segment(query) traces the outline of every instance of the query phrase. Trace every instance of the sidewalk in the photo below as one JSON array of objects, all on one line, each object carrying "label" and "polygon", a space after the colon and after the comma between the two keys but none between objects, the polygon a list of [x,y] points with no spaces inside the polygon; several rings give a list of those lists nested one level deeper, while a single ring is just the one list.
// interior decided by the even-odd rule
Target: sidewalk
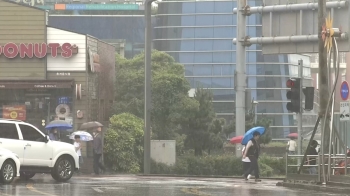
[{"label": "sidewalk", "polygon": [[350,188],[349,184],[333,183],[330,182],[328,185],[320,185],[308,183],[299,183],[283,182],[279,182],[275,185],[277,186],[281,186],[289,188],[298,189],[303,189],[316,191],[320,192],[324,192],[340,194],[344,194],[348,195],[350,192]]}]

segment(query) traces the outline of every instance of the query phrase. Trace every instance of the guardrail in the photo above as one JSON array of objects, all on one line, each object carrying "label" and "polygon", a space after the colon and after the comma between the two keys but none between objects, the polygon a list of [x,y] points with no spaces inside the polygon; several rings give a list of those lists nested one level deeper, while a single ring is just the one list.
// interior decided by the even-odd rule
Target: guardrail
[{"label": "guardrail", "polygon": [[[310,158],[315,158],[317,164],[315,165],[307,165],[308,161],[306,160],[303,166],[304,168],[316,167],[317,175],[309,174],[310,173],[304,174],[306,173],[298,174],[290,173],[288,172],[290,167],[295,167],[299,169],[301,160],[305,156],[303,155],[291,155],[287,153],[286,153],[285,157],[286,161],[286,179],[297,180],[316,180],[320,182],[321,180],[321,173],[322,173],[321,169],[323,165],[322,162],[322,156],[324,161],[324,166],[328,167],[331,171],[332,172],[328,172],[328,176],[330,180],[331,176],[335,176],[336,170],[339,169],[344,169],[344,175],[347,175],[347,171],[350,167],[347,163],[348,161],[348,157],[344,154],[331,154],[329,158],[329,154],[321,155],[308,155],[305,157]],[[297,164],[289,164],[289,160],[290,158],[294,158],[299,159]],[[345,162],[344,166],[338,166],[338,163],[335,161],[340,159],[343,159]],[[332,164],[328,165],[328,160],[330,157],[330,163]],[[339,173],[340,177],[343,174]]]}]

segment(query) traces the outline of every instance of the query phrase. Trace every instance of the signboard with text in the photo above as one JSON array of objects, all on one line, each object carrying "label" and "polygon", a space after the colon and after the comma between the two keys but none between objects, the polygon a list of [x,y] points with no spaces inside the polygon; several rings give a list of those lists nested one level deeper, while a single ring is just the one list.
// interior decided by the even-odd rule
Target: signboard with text
[{"label": "signboard with text", "polygon": [[58,43],[26,43],[28,44],[22,43],[18,44],[12,43],[7,43],[3,45],[0,45],[0,57],[4,56],[11,59],[20,56],[20,58],[26,58],[24,57],[32,58],[34,57],[39,58],[43,58],[48,54],[49,54],[54,58],[56,58],[60,53],[60,56],[64,58],[69,58],[73,56],[71,55],[78,53],[78,47],[75,45],[68,43],[63,43],[62,45]]},{"label": "signboard with text", "polygon": [[3,118],[9,119],[13,119],[25,121],[26,119],[26,106],[24,105],[16,105],[12,106],[8,105],[4,105],[6,106],[3,106]]},{"label": "signboard with text", "polygon": [[350,119],[350,103],[348,102],[340,102],[340,121],[349,121]]}]

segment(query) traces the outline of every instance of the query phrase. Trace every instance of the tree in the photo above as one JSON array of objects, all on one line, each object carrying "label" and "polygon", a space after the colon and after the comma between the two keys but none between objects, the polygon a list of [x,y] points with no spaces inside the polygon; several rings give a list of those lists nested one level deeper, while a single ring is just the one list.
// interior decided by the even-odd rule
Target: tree
[{"label": "tree", "polygon": [[255,126],[260,126],[265,127],[266,131],[265,129],[265,134],[261,136],[260,141],[260,143],[265,144],[269,144],[267,143],[271,142],[272,138],[271,133],[270,126],[272,122],[270,119],[264,118],[260,118],[255,124]]},{"label": "tree", "polygon": [[218,145],[222,146],[223,143],[219,136],[222,130],[222,126],[224,121],[220,119],[216,119],[216,116],[212,104],[213,97],[212,92],[207,89],[197,88],[195,93],[194,100],[198,101],[199,105],[198,109],[194,111],[193,116],[188,119],[182,127],[183,130],[187,136],[185,142],[185,147],[191,148],[195,150],[195,156],[201,156],[203,150],[208,149],[209,151],[213,148],[218,147]]},{"label": "tree", "polygon": [[[189,98],[188,93],[190,89],[189,83],[184,76],[184,66],[176,62],[171,56],[166,53],[153,50],[152,53],[152,122],[152,139],[175,139],[175,133],[182,127],[178,126],[193,115],[192,111],[196,111],[199,106],[196,100]],[[116,94],[115,113],[118,114],[126,112],[133,114],[140,118],[144,118],[144,53],[142,53],[129,60],[117,56],[116,63]]]},{"label": "tree", "polygon": [[[246,113],[246,120],[245,127],[245,131],[247,131],[254,127],[259,126],[265,127],[265,134],[260,138],[260,142],[263,144],[267,144],[272,140],[270,126],[272,122],[270,119],[266,118],[265,117],[261,118],[255,122],[255,113]],[[226,125],[223,130],[226,137],[228,137],[231,133],[235,132],[235,122],[236,124],[235,117],[234,117],[229,124]]]},{"label": "tree", "polygon": [[110,119],[110,124],[105,135],[104,141],[104,145],[105,159],[107,164],[111,166],[114,171],[136,173],[140,171],[140,165],[142,161],[143,155],[143,120],[139,118],[134,115],[127,113],[117,115],[113,115]]}]

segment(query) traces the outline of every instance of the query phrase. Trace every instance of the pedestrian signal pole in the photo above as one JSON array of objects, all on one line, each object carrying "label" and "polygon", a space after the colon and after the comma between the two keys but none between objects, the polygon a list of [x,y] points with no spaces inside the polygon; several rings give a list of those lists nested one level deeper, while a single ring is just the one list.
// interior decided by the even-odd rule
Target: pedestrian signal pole
[{"label": "pedestrian signal pole", "polygon": [[[300,81],[299,89],[299,99],[297,100],[299,103],[299,113],[297,113],[298,133],[298,155],[301,155],[302,153],[302,123],[303,105],[302,97],[303,91],[303,60],[299,60],[298,62],[298,66],[299,72],[298,70]],[[299,159],[298,157],[298,165],[300,165],[301,161],[300,157]]]}]

